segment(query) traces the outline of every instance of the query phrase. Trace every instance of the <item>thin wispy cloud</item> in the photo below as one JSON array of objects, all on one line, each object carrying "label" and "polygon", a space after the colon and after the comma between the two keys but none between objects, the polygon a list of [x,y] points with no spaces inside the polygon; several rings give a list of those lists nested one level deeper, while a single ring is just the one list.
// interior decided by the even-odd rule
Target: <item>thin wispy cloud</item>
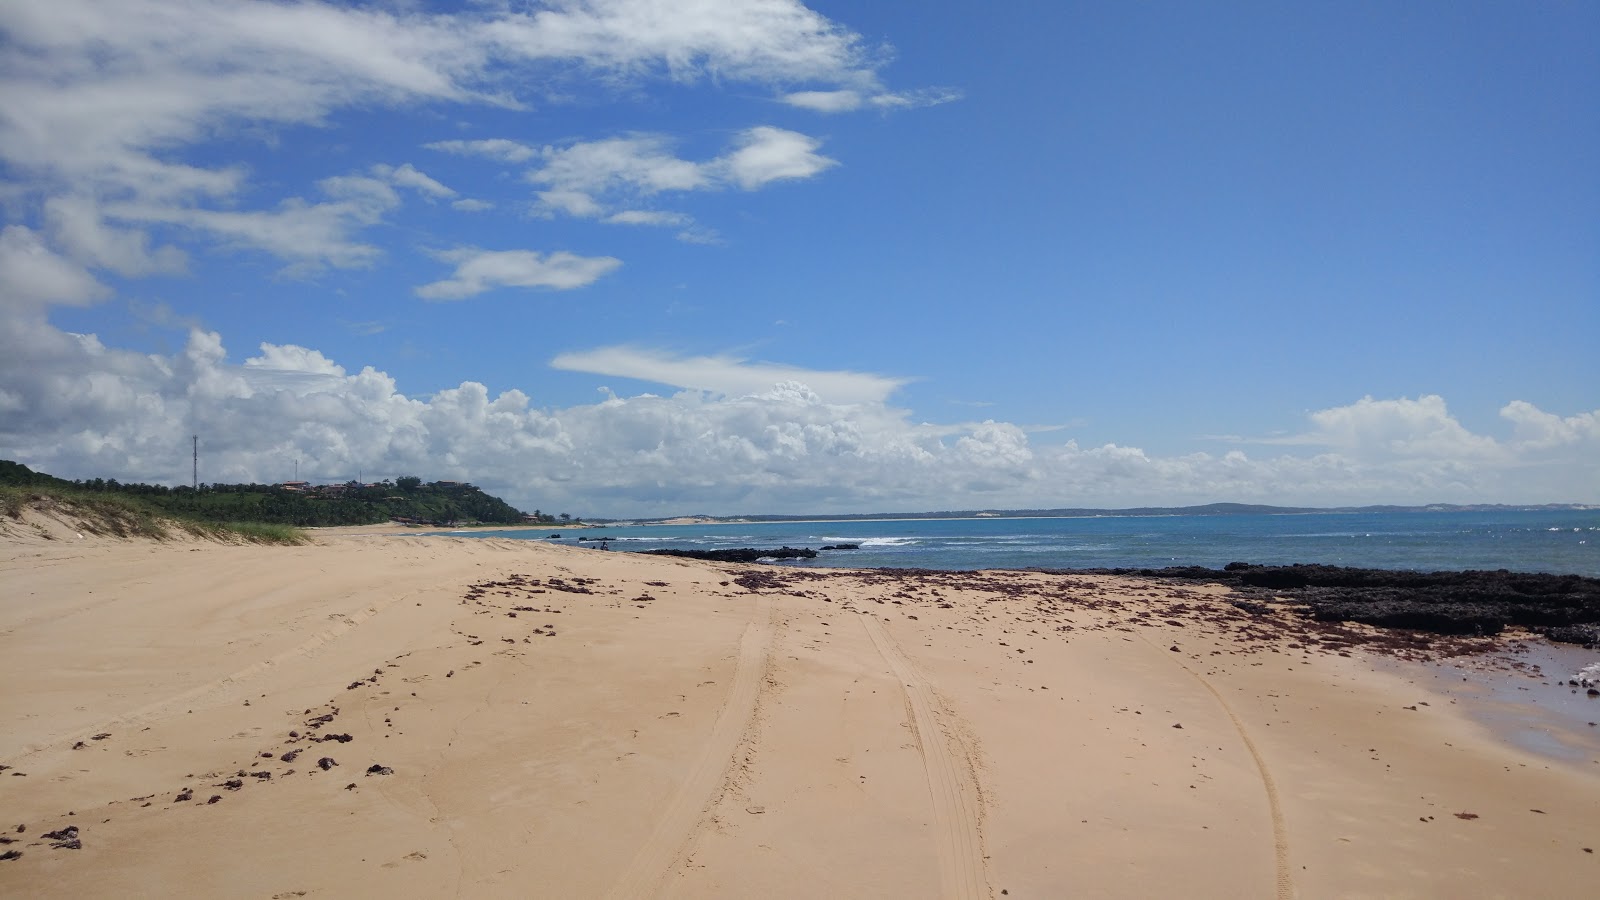
[{"label": "thin wispy cloud", "polygon": [[494,289],[507,287],[531,289],[570,290],[587,286],[620,266],[622,261],[612,257],[586,257],[562,251],[547,254],[526,250],[495,251],[465,247],[434,253],[439,260],[456,264],[454,273],[448,278],[417,287],[413,293],[426,300],[463,300]]},{"label": "thin wispy cloud", "polygon": [[838,163],[818,152],[821,141],[799,133],[770,126],[756,126],[739,132],[727,153],[699,162],[677,157],[670,140],[662,135],[638,135],[545,148],[538,153],[540,164],[528,170],[524,177],[538,188],[539,210],[547,214],[559,213],[582,218],[598,218],[616,224],[682,225],[692,220],[681,212],[629,208],[632,204],[666,194],[734,188],[756,191],[776,181],[812,179]]},{"label": "thin wispy cloud", "polygon": [[560,354],[551,361],[552,368],[603,375],[625,377],[681,388],[733,397],[762,394],[784,384],[803,384],[828,402],[840,404],[885,402],[889,396],[912,379],[846,371],[819,371],[772,363],[754,362],[733,355],[683,356],[642,348],[619,346]]}]

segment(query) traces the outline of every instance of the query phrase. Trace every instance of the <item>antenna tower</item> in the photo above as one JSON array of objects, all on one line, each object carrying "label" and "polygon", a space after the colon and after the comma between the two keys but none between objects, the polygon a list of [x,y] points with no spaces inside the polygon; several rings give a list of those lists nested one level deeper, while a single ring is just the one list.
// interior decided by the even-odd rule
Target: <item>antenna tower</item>
[{"label": "antenna tower", "polygon": [[198,434],[192,437],[193,443],[193,487],[196,492],[198,489]]}]

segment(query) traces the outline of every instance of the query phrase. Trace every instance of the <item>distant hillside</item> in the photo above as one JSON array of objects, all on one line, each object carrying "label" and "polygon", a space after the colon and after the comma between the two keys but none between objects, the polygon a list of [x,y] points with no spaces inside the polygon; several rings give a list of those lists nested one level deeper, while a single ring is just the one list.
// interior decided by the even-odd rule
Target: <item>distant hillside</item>
[{"label": "distant hillside", "polygon": [[1423,506],[1378,505],[1355,507],[1287,507],[1255,504],[1214,503],[1202,505],[1177,507],[1143,507],[1114,509],[1070,508],[991,510],[968,510],[888,513],[719,516],[694,516],[698,520],[712,522],[870,521],[920,519],[1013,518],[1269,515],[1287,515],[1317,513],[1369,513],[1519,510],[1579,510],[1593,508],[1580,504],[1540,504],[1518,505],[1496,504],[1434,504]]},{"label": "distant hillside", "polygon": [[379,524],[394,520],[439,525],[484,523],[517,524],[526,520],[523,512],[470,484],[445,481],[426,483],[415,477],[402,477],[391,483],[322,485],[202,484],[200,488],[120,483],[113,479],[69,481],[38,472],[13,461],[0,461],[0,485],[44,488],[88,495],[116,495],[135,498],[167,515],[202,522],[260,522],[308,527],[342,525]]}]

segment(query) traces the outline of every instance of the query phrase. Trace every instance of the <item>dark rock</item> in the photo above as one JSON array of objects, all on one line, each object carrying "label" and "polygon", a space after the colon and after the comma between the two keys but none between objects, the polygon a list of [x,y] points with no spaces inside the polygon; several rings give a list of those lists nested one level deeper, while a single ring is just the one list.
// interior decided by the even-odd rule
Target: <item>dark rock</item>
[{"label": "dark rock", "polygon": [[318,767],[324,771],[330,770],[333,767],[339,765],[336,761],[330,757],[321,757],[317,763]]},{"label": "dark rock", "polygon": [[282,754],[279,758],[282,762],[288,763],[294,761],[303,750],[295,749]]},{"label": "dark rock", "polygon": [[1590,649],[1600,648],[1600,626],[1594,625],[1564,625],[1550,627],[1545,631],[1546,637],[1552,641],[1563,643],[1578,644]]},{"label": "dark rock", "polygon": [[174,798],[174,802],[186,802],[192,800],[193,796],[193,791],[187,788],[182,791]]},{"label": "dark rock", "polygon": [[21,851],[15,850],[10,850],[0,853],[0,861],[19,859],[23,855]]},{"label": "dark rock", "polygon": [[845,550],[856,550],[860,549],[860,545],[856,543],[843,543],[839,544],[822,546],[820,549],[824,551]]},{"label": "dark rock", "polygon": [[1060,573],[1132,575],[1172,582],[1205,581],[1229,585],[1246,598],[1230,601],[1237,607],[1257,615],[1271,611],[1262,601],[1289,600],[1303,614],[1322,622],[1354,621],[1381,627],[1462,636],[1493,635],[1512,625],[1545,633],[1551,640],[1596,645],[1600,640],[1600,578],[1497,570],[1493,571],[1425,572],[1313,565],[1265,566],[1234,562],[1219,570],[1193,566],[1146,569],[1043,570]]},{"label": "dark rock", "polygon": [[345,733],[343,734],[330,734],[324,735],[317,739],[324,742],[331,741],[342,743],[348,743],[354,739],[350,734]]},{"label": "dark rock", "polygon": [[648,554],[679,557],[718,562],[752,563],[765,559],[814,559],[818,552],[808,548],[790,548],[786,546],[775,549],[763,549],[747,548],[716,550],[658,549],[641,552]]},{"label": "dark rock", "polygon": [[366,775],[389,775],[393,774],[392,768],[375,763],[366,770]]}]

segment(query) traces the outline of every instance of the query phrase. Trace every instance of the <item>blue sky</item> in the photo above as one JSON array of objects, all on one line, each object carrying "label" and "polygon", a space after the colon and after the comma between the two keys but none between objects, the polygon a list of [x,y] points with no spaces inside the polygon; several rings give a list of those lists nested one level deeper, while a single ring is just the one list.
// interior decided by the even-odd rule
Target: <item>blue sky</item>
[{"label": "blue sky", "polygon": [[1580,3],[1039,4],[703,2],[240,4],[194,0],[18,0],[0,8],[0,454],[63,476],[187,481],[189,434],[202,434],[203,480],[283,480],[294,470],[319,481],[415,474],[471,479],[521,505],[592,515],[861,511],[1177,503],[1600,502],[1600,9]]}]

